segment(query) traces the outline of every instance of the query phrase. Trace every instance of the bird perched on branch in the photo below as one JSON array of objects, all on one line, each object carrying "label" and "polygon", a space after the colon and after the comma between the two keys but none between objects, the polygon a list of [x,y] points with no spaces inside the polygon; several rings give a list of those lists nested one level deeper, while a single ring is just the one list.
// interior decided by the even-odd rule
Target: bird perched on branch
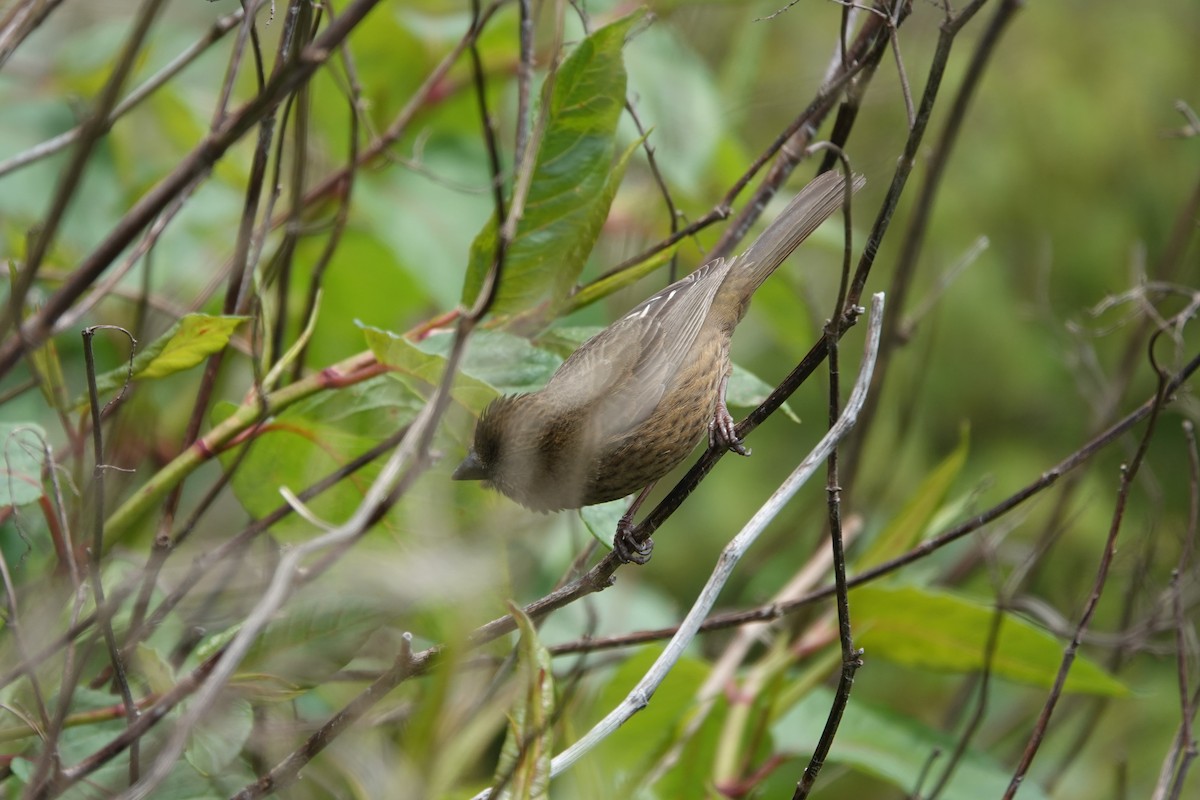
[{"label": "bird perched on branch", "polygon": [[[682,462],[707,430],[710,443],[748,456],[725,403],[725,388],[731,369],[729,350],[732,332],[745,313],[754,292],[793,250],[843,203],[846,181],[838,172],[827,172],[810,181],[746,251],[735,258],[717,258],[655,294],[581,345],[557,370],[545,387],[533,393],[503,396],[493,401],[480,416],[471,450],[452,475],[456,480],[482,480],[527,508],[546,511],[577,508],[621,498],[643,489],[618,529],[618,553],[626,560],[644,562],[650,549],[627,539],[633,514],[653,483]],[[864,179],[857,177],[852,189],[860,188]]]}]

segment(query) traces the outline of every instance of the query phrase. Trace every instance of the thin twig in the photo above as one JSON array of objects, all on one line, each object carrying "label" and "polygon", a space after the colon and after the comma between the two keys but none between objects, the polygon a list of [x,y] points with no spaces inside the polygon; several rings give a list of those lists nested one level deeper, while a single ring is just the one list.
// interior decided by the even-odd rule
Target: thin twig
[{"label": "thin twig", "polygon": [[1159,414],[1169,394],[1169,383],[1166,375],[1159,371],[1154,363],[1153,348],[1158,336],[1151,338],[1149,355],[1158,375],[1158,385],[1146,428],[1135,454],[1128,464],[1122,467],[1116,500],[1106,544],[1099,563],[1091,592],[1083,608],[1074,636],[1066,648],[1052,688],[1035,723],[1024,751],[1002,800],[1012,800],[1022,784],[1029,768],[1039,749],[1081,643],[1083,633],[1088,627],[1103,592],[1116,549],[1116,543],[1124,518],[1125,508],[1136,476],[1148,450]]},{"label": "thin twig", "polygon": [[[105,123],[106,133],[118,120],[167,83],[214,44],[218,42],[243,19],[244,11],[240,8],[216,21],[205,35],[183,51],[157,72],[132,91],[112,109]],[[78,125],[0,163],[0,177],[55,154],[61,151],[79,139],[84,131],[84,125]]]},{"label": "thin twig", "polygon": [[[950,156],[962,130],[966,114],[1004,31],[1021,5],[1021,0],[1002,0],[975,47],[962,82],[951,103],[949,115],[927,162],[927,170],[903,239],[889,290],[895,312],[891,315],[884,338],[881,365],[875,376],[876,383],[868,400],[862,431],[870,431],[888,373],[892,353],[903,341],[900,335],[904,322],[908,293],[913,283],[933,208]],[[910,127],[914,130],[927,124],[932,101],[931,89],[936,93],[957,34],[982,3],[976,2],[943,23],[920,112]],[[858,464],[867,437],[860,435],[850,442],[848,459],[851,464]]]},{"label": "thin twig", "polygon": [[170,773],[199,721],[210,708],[264,628],[290,595],[302,564],[312,555],[359,537],[376,517],[405,473],[417,472],[435,427],[448,402],[450,378],[462,353],[458,347],[458,354],[452,351],[444,377],[434,396],[420,412],[404,439],[380,471],[356,510],[346,522],[285,552],[278,565],[266,591],[245,618],[237,634],[229,643],[195,694],[192,704],[175,726],[144,779],[122,795],[120,800],[134,800],[149,797],[153,791]]},{"label": "thin twig", "polygon": [[116,103],[119,94],[136,62],[144,41],[154,23],[163,4],[163,0],[146,0],[133,19],[133,26],[112,71],[100,92],[95,105],[83,126],[78,145],[62,173],[51,199],[51,204],[32,239],[22,267],[11,283],[8,303],[0,312],[0,341],[6,340],[10,327],[16,327],[18,336],[12,337],[12,344],[34,347],[38,342],[25,339],[25,327],[21,322],[26,297],[55,238],[69,206],[77,197],[76,191],[94,150],[104,133],[107,119]]},{"label": "thin twig", "polygon": [[[836,446],[828,452],[826,486],[831,557],[835,579],[839,639],[841,650],[841,667],[838,686],[821,735],[810,759],[793,793],[793,800],[803,800],[808,797],[831,748],[847,704],[857,670],[862,666],[862,651],[855,649],[852,636],[841,513],[841,486],[839,481],[838,450]],[[825,145],[840,161],[845,174],[843,267],[839,287],[832,314],[825,326],[829,380],[828,419],[831,431],[841,415],[840,379],[838,354],[839,324],[848,289],[853,232],[850,201],[853,193],[853,172],[849,161],[840,149],[833,145]],[[877,313],[872,313],[872,323]]]},{"label": "thin twig", "polygon": [[42,24],[49,15],[60,6],[62,0],[21,0],[23,1],[13,6],[0,22],[0,67],[2,67],[25,39]]},{"label": "thin twig", "polygon": [[[178,705],[192,695],[210,672],[221,656],[219,652],[211,656],[181,679],[152,705],[144,710],[136,720],[102,747],[71,767],[64,768],[60,777],[53,788],[60,792],[91,774],[129,747]],[[38,798],[48,795],[41,793]]]},{"label": "thin twig", "polygon": [[[848,578],[848,588],[864,585],[918,561],[997,520],[1054,484],[1121,437],[1150,414],[1156,403],[1156,397],[1152,397],[1077,449],[1029,483],[991,507],[930,538],[903,554]],[[716,615],[705,621],[701,630],[712,631],[737,627],[747,623],[773,621],[835,594],[835,586],[829,585],[786,602],[770,604],[747,610]],[[604,588],[609,574],[599,569],[603,562],[580,581],[525,607],[524,612],[535,617],[568,603],[575,595]],[[609,639],[560,645],[551,649],[554,654],[636,645],[668,638],[676,631],[675,626],[627,634]],[[1168,398],[1188,381],[1200,367],[1200,353],[1169,379],[1166,394]],[[501,617],[474,631],[473,638],[478,641],[488,641],[511,630],[509,617]],[[417,661],[432,660],[437,651],[427,650],[416,655]]]},{"label": "thin twig", "polygon": [[292,783],[302,768],[324,749],[380,699],[413,674],[413,665],[411,647],[411,634],[405,634],[403,647],[392,668],[383,674],[309,738],[302,747],[288,755],[267,773],[231,796],[230,800],[256,800],[276,792]]},{"label": "thin twig", "polygon": [[[117,326],[93,326],[82,331],[92,425],[94,466],[92,479],[93,535],[89,560],[93,593],[96,609],[107,609],[103,586],[101,561],[104,547],[104,524],[105,474],[108,467],[105,462],[102,432],[101,408],[98,396],[93,348],[93,338],[97,329],[119,330],[130,339],[130,369],[132,369],[132,355],[137,343],[128,332]],[[115,681],[125,707],[127,726],[131,726],[136,720],[139,710],[131,692],[125,669],[124,659],[117,644],[111,622],[111,612],[101,612],[97,618],[109,655]],[[134,784],[140,776],[139,751],[136,740],[130,750],[129,781]]]},{"label": "thin twig", "polygon": [[[8,559],[0,549],[0,579],[2,579],[5,592],[6,627],[11,631],[14,646],[23,663],[32,664],[29,657],[24,629],[18,607],[18,598],[17,589],[8,566]],[[38,716],[38,724],[31,727],[44,733],[52,725],[43,690],[36,671],[32,666],[26,671]]]},{"label": "thin twig", "polygon": [[[334,551],[359,538],[423,469],[428,462],[427,453],[437,424],[448,406],[451,385],[471,332],[494,300],[505,253],[505,231],[513,217],[520,214],[520,207],[514,204],[498,229],[494,260],[475,304],[469,313],[461,316],[442,377],[432,397],[418,414],[402,441],[382,468],[353,514],[346,522],[329,528],[326,532],[285,552],[275,570],[269,585],[196,693],[191,707],[182,715],[145,778],[121,796],[122,800],[146,798],[168,775],[185,747],[193,729],[210,707],[263,629],[289,596],[300,575],[300,568],[310,556],[326,551]],[[476,3],[473,28],[482,20]]]},{"label": "thin twig", "polygon": [[1001,629],[1004,619],[1004,605],[997,603],[992,616],[984,649],[983,663],[978,683],[976,704],[964,729],[957,739],[953,750],[934,786],[927,796],[927,800],[936,800],[945,789],[968,749],[985,716],[988,704],[991,678]]},{"label": "thin twig", "polygon": [[687,237],[731,215],[734,201],[762,169],[785,148],[794,147],[795,152],[780,159],[778,164],[772,165],[771,172],[744,207],[736,222],[727,228],[718,244],[710,254],[710,259],[729,255],[745,235],[795,165],[807,142],[797,147],[794,137],[799,132],[814,130],[831,108],[841,92],[854,77],[868,67],[871,55],[879,46],[879,31],[864,26],[852,48],[853,59],[847,72],[838,70],[825,81],[812,101],[763,151],[707,214],[638,254],[607,270],[595,280],[600,281],[634,267]]},{"label": "thin twig", "polygon": [[312,76],[379,0],[352,0],[339,17],[294,61],[273,78],[255,98],[223,121],[219,127],[192,150],[173,171],[140,198],[94,250],[81,260],[68,281],[47,299],[44,305],[19,326],[20,335],[0,338],[0,377],[11,370],[23,353],[40,345],[51,334],[53,324],[98,277],[159,212],[199,175],[204,173],[284,98]]},{"label": "thin twig", "polygon": [[[326,272],[333,259],[348,224],[352,199],[356,181],[360,131],[360,115],[363,109],[362,90],[354,60],[348,48],[342,47],[339,52],[346,77],[346,84],[343,90],[347,96],[349,113],[347,166],[344,190],[339,193],[337,210],[322,252],[312,269],[308,294],[301,319],[309,319],[315,315],[318,295],[323,286]],[[292,380],[298,380],[303,373],[309,344],[305,342],[296,357],[292,373]],[[294,205],[297,225],[299,221],[299,208],[303,206],[303,198],[299,198]],[[333,14],[332,9],[327,9],[327,13]]]},{"label": "thin twig", "polygon": [[532,4],[531,0],[518,0],[519,22],[519,60],[517,74],[517,103],[513,158],[513,163],[519,165],[524,162],[530,134],[530,113],[534,63],[534,24]]},{"label": "thin twig", "polygon": [[1172,575],[1170,586],[1174,622],[1176,667],[1180,712],[1180,722],[1171,747],[1162,764],[1152,800],[1175,800],[1179,797],[1191,764],[1197,756],[1197,747],[1193,731],[1194,719],[1200,707],[1200,688],[1190,690],[1188,658],[1192,642],[1185,632],[1189,621],[1182,604],[1181,576],[1191,574],[1195,568],[1193,561],[1200,518],[1200,459],[1194,426],[1191,420],[1185,420],[1182,425],[1188,456],[1188,522],[1177,563]]}]

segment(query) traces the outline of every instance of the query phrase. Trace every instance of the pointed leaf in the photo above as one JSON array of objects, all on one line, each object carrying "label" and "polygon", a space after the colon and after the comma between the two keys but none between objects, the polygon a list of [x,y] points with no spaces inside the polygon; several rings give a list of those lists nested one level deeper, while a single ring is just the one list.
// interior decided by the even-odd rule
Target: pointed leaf
[{"label": "pointed leaf", "polygon": [[[132,380],[159,378],[196,366],[207,357],[223,349],[236,329],[248,317],[238,316],[214,316],[203,314],[187,314],[162,336],[140,351],[133,359]],[[130,366],[124,364],[97,377],[97,389],[102,394],[117,390],[130,378]],[[87,400],[81,397],[74,402],[75,407],[83,405]]]},{"label": "pointed leaf", "polygon": [[[847,706],[828,758],[830,762],[842,764],[891,783],[907,795],[921,783],[923,770],[935,752],[952,753],[956,744],[953,736],[930,728],[913,718],[879,706],[872,706],[855,695]],[[820,737],[833,699],[831,690],[821,688],[808,695],[773,724],[772,733],[778,747],[801,756],[810,755]],[[969,748],[963,755],[952,778],[939,796],[940,800],[973,800],[1003,796],[1011,777],[1011,769],[987,754]],[[1045,800],[1046,795],[1032,780],[1022,786],[1022,800]],[[944,758],[933,762],[935,775]]]},{"label": "pointed leaf", "polygon": [[134,361],[134,378],[157,378],[190,368],[200,363],[206,357],[223,349],[236,329],[248,317],[238,316],[211,316],[203,314],[187,314],[166,334],[141,353]]},{"label": "pointed leaf", "polygon": [[856,562],[857,570],[869,568],[901,555],[918,542],[943,502],[966,461],[969,441],[967,430],[964,426],[956,449],[948,456],[924,479],[919,487],[903,508],[878,535],[869,548]]},{"label": "pointed leaf", "polygon": [[[952,593],[913,587],[892,588],[872,585],[852,589],[850,599],[858,641],[869,654],[909,666],[953,672],[976,672],[984,668],[987,642],[995,611],[990,605]],[[1005,611],[991,664],[991,673],[1010,680],[1041,687],[1052,687],[1062,657],[1063,645],[1054,636],[1011,613]],[[1065,685],[1066,692],[1113,696],[1122,696],[1129,692],[1123,684],[1091,660],[1077,656]]]},{"label": "pointed leaf", "polygon": [[[626,78],[621,52],[628,29],[643,15],[640,11],[598,30],[583,40],[561,65],[544,100],[547,115],[544,134],[539,143],[526,203],[513,241],[506,252],[504,272],[491,312],[504,315],[530,309],[549,299],[552,308],[561,304],[574,284],[608,214],[625,159],[614,168],[616,126],[625,102]],[[493,217],[473,242],[463,293],[464,304],[473,304],[493,261],[497,222]]]},{"label": "pointed leaf", "polygon": [[552,667],[549,653],[540,642],[534,624],[515,604],[509,603],[509,609],[517,623],[521,636],[518,648],[519,674],[524,690],[510,713],[508,729],[496,771],[496,781],[501,782],[507,778],[507,783],[499,798],[503,800],[541,800],[548,797],[548,790],[553,739],[552,732],[555,705]]},{"label": "pointed leaf", "polygon": [[[396,370],[402,379],[414,379],[428,387],[438,386],[446,366],[446,359],[442,356],[425,352],[415,344],[401,336],[375,328],[363,326],[363,330],[369,347],[380,362]],[[460,371],[456,376],[451,391],[451,397],[474,414],[479,415],[487,404],[499,394],[496,389],[484,382]]]}]

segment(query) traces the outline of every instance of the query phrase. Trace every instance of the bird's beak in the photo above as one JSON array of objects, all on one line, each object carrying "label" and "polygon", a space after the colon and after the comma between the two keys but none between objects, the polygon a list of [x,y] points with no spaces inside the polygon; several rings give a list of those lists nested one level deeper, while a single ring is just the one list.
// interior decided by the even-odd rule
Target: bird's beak
[{"label": "bird's beak", "polygon": [[457,467],[452,475],[452,479],[457,480],[482,480],[487,479],[488,475],[485,467],[472,448],[464,459]]}]

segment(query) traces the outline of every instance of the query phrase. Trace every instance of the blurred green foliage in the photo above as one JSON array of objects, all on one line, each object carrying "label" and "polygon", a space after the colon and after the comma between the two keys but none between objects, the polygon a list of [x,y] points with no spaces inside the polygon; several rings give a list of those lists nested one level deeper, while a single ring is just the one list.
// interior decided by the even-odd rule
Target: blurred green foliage
[{"label": "blurred green foliage", "polygon": [[[1027,4],[1004,35],[966,117],[935,203],[906,308],[888,307],[906,333],[843,483],[852,566],[892,555],[1015,492],[1154,392],[1142,320],[1179,313],[1200,289],[1200,247],[1192,240],[1169,275],[1160,267],[1200,172],[1200,136],[1184,137],[1176,100],[1200,109],[1200,4],[1187,0],[1145,4],[1073,1]],[[665,268],[572,313],[532,341],[497,328],[478,331],[435,446],[439,461],[375,529],[274,624],[234,682],[239,695],[188,748],[194,773],[178,773],[161,797],[226,796],[296,746],[295,718],[306,734],[358,692],[353,672],[387,668],[410,630],[420,646],[451,644],[440,671],[395,690],[354,746],[344,738],[306,770],[319,790],[347,796],[464,796],[493,777],[511,696],[493,695],[462,639],[475,625],[549,592],[588,538],[578,517],[529,514],[482,488],[448,481],[478,412],[494,392],[535,389],[569,350],[573,328],[607,324],[667,280]],[[395,372],[296,402],[221,458],[233,484],[178,554],[178,569],[281,504],[280,486],[296,492],[414,419],[450,352],[445,323],[418,344],[402,337],[473,297],[487,265],[494,208],[468,58],[459,59],[385,155],[355,174],[347,225],[328,264],[306,364],[311,375],[370,347]],[[832,56],[841,7],[805,0],[771,20],[772,4],[649,2],[654,22],[619,22],[597,71],[609,110],[586,118],[595,151],[552,184],[540,163],[534,195],[571,223],[546,242],[524,228],[513,259],[535,276],[504,295],[503,314],[558,310],[576,281],[587,282],[669,234],[671,223],[630,119],[612,100],[624,93],[637,109],[674,200],[686,220],[702,216],[814,94]],[[1025,742],[1054,667],[1053,649],[1080,616],[1109,527],[1120,469],[1137,443],[1131,436],[990,530],[931,555],[863,603],[872,619],[978,629],[998,596],[1038,652],[1034,680],[997,668],[985,721],[946,797],[994,796]],[[1164,414],[1125,516],[1120,550],[1079,666],[1095,692],[1121,694],[1095,719],[1084,697],[1067,698],[1022,797],[1149,796],[1180,717],[1167,586],[1189,532],[1188,446],[1179,426],[1200,410],[1187,388]],[[542,643],[674,624],[694,598],[722,547],[823,432],[827,401],[823,375],[789,401],[802,425],[778,413],[752,435],[753,459],[724,459],[659,533],[650,566],[622,571],[617,586],[544,622]],[[976,657],[951,665],[924,639],[924,661],[875,630],[818,797],[888,797],[910,792],[928,754],[957,740],[978,681]],[[228,35],[114,126],[92,159],[28,305],[36,307],[142,195],[207,133],[234,34]],[[151,343],[190,310],[218,315],[252,157],[252,135],[218,161],[152,250],[79,324],[123,324]],[[0,163],[75,125],[102,85],[128,27],[109,4],[78,4],[40,29],[0,72]],[[831,311],[841,262],[840,232],[827,225],[764,287],[734,341],[747,400],[781,379],[817,338]],[[364,141],[384,130],[470,23],[466,3],[382,3],[351,37]],[[869,181],[855,203],[855,246],[862,246],[908,133],[901,80],[920,96],[942,16],[936,4],[918,2],[898,35],[903,77],[889,53],[869,89],[846,153]],[[563,781],[576,796],[613,797],[677,741],[727,633],[702,638],[647,709]],[[801,677],[837,647],[832,634],[776,673],[754,700],[759,722],[739,745],[743,776],[770,762],[754,796],[781,796],[796,781],[830,701],[824,689],[800,692]],[[203,370],[190,369],[140,383],[106,430],[110,462],[137,472],[109,478],[113,504],[131,495],[179,452]],[[195,664],[169,658],[186,626],[203,627],[209,652],[225,641],[278,555],[276,544],[314,536],[314,524],[294,517],[245,550],[224,591],[186,601],[145,646],[143,673],[169,683]],[[770,527],[720,598],[731,609],[766,603],[826,542],[825,491],[813,484]],[[556,748],[606,713],[658,653],[649,647],[614,665],[601,653],[577,676],[569,658],[557,659]],[[51,198],[69,151],[0,175],[0,259],[18,263]],[[311,85],[307,166],[312,183],[345,165],[351,145],[344,71],[321,70]],[[516,107],[517,15],[511,3],[498,11],[478,43],[503,154],[511,154]],[[23,591],[56,568],[49,527],[26,492],[6,491],[21,507],[2,524],[0,547]],[[144,81],[234,8],[231,2],[170,4],[132,78]],[[734,705],[723,697],[654,796],[714,797],[710,772]],[[304,209],[283,328],[293,342],[339,199],[332,193]],[[29,390],[0,405],[0,432],[35,424],[57,453],[76,447],[47,398]],[[82,397],[87,386],[78,336],[64,332],[33,368],[64,383],[62,397]],[[206,427],[253,397],[254,356],[237,355],[223,368]],[[958,40],[922,156],[934,145],[992,2]],[[867,289],[887,289],[924,170],[918,164]],[[527,702],[508,739],[548,714],[531,625],[520,657]],[[344,520],[376,472],[369,467],[311,505],[319,520]],[[85,757],[121,729],[114,720],[68,729],[65,761]],[[1155,351],[1168,369],[1194,356],[1200,339],[1191,325]],[[681,274],[703,263],[720,227],[682,241],[675,252]],[[76,526],[83,524],[84,461],[66,458],[62,469]],[[141,567],[155,535],[151,515],[114,558]],[[60,630],[66,605],[25,597],[24,616]],[[123,340],[97,338],[99,365],[119,376],[128,357]],[[539,14],[537,82],[554,56],[550,5]],[[218,479],[218,465],[208,462],[183,487],[186,510]],[[592,2],[593,30],[635,11],[631,4]],[[1195,639],[1195,562],[1185,572],[1188,647]],[[579,55],[586,32],[568,8],[564,56]],[[80,688],[76,713],[113,706],[116,696]],[[843,380],[855,371],[862,340],[856,329],[843,340]],[[931,611],[919,601],[950,596],[911,588],[927,582],[953,586],[956,600]],[[578,103],[591,85],[556,87],[549,105]],[[234,108],[257,90],[251,68],[236,78]],[[783,628],[821,630],[822,612],[808,610]],[[272,53],[280,22],[260,20],[263,52]],[[31,702],[17,682],[0,691],[4,706]],[[277,229],[263,241],[264,265],[284,241]],[[1069,751],[1079,727],[1093,733],[1077,759]],[[42,464],[22,437],[25,475]],[[520,786],[539,787],[544,752]],[[95,777],[105,786],[124,777],[112,764]],[[554,256],[569,238],[566,270],[555,274]],[[281,307],[277,284],[262,287],[270,308]],[[153,595],[159,601],[179,576],[170,571]],[[27,781],[29,760],[14,759],[13,774]],[[3,752],[33,752],[30,737]],[[1148,280],[1179,288],[1156,295]]]}]

